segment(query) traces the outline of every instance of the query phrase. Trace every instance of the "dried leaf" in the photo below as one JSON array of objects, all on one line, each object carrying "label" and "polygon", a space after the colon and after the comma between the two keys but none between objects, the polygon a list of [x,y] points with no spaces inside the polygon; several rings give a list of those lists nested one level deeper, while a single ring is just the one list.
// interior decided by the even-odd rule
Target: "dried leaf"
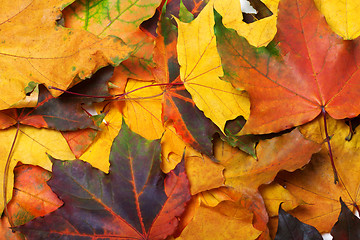
[{"label": "dried leaf", "polygon": [[225,180],[225,185],[232,187],[235,192],[237,199],[241,199],[243,205],[247,208],[254,212],[255,216],[254,224],[257,229],[265,231],[268,217],[263,200],[258,190],[259,186],[263,184],[269,184],[280,170],[294,171],[303,166],[309,162],[312,154],[320,151],[320,145],[303,137],[297,129],[289,133],[272,139],[261,141],[256,148],[258,160],[235,148],[231,147],[225,143],[221,142],[217,142],[215,146],[215,156],[225,168],[224,172]]},{"label": "dried leaf", "polygon": [[272,183],[268,185],[264,185],[260,186],[259,190],[264,200],[264,201],[269,217],[273,217],[278,215],[278,207],[281,203],[282,204],[282,208],[286,211],[288,211],[292,210],[298,206],[302,203],[303,203],[300,199],[294,196],[286,189],[282,186],[275,182],[272,182]]},{"label": "dried leaf", "polygon": [[163,96],[162,109],[162,119],[163,123],[167,123],[168,121],[172,121],[178,135],[180,135],[185,143],[200,152],[205,154],[213,159],[212,142],[213,136],[217,129],[215,125],[196,107],[190,95],[185,89],[179,77],[180,73],[180,67],[177,60],[176,44],[177,42],[177,29],[169,19],[165,17],[161,18],[159,32],[163,35],[159,35],[156,41],[156,46],[154,54],[154,59],[158,66],[152,70],[156,80],[161,83],[169,83],[172,85],[165,87]]},{"label": "dried leaf", "polygon": [[[71,0],[56,1],[47,2],[39,1],[30,1],[12,2],[4,3],[0,11],[2,17],[0,29],[2,33],[0,37],[0,64],[7,67],[1,69],[0,76],[0,86],[2,90],[2,94],[0,104],[0,109],[8,108],[25,97],[25,88],[29,82],[42,83],[48,86],[53,86],[62,89],[67,89],[77,75],[82,79],[88,77],[97,69],[110,63],[115,65],[127,58],[131,49],[125,45],[118,37],[110,36],[101,40],[94,35],[83,30],[68,29],[57,25],[56,21],[61,15],[61,11],[63,7],[71,3]],[[50,92],[55,96],[59,96],[61,92],[53,90]]]},{"label": "dried leaf", "polygon": [[244,89],[249,93],[251,101],[251,114],[241,133],[246,134],[252,133],[257,134],[276,132],[309,122],[316,118],[322,111],[326,111],[332,117],[338,119],[357,116],[360,112],[358,102],[352,100],[358,98],[359,76],[357,56],[358,47],[357,40],[352,42],[343,40],[331,31],[322,15],[317,10],[312,0],[303,0],[293,1],[286,0],[279,3],[278,32],[274,40],[267,47],[257,48],[251,47],[244,38],[239,37],[235,31],[227,29],[221,24],[221,18],[217,15],[215,26],[218,46],[225,74],[225,79],[232,82],[234,86],[240,89]]},{"label": "dried leaf", "polygon": [[225,181],[223,173],[225,167],[221,165],[212,161],[209,157],[205,156],[191,148],[187,148],[185,154],[185,165],[190,184],[191,194],[194,195],[201,192],[219,187],[224,186],[224,181]]},{"label": "dried leaf", "polygon": [[53,177],[48,183],[64,202],[63,206],[56,211],[43,218],[38,218],[18,228],[22,232],[26,235],[29,240],[34,239],[61,237],[63,238],[91,236],[106,238],[110,237],[121,238],[134,238],[163,239],[173,233],[178,223],[177,217],[183,212],[186,203],[190,198],[187,180],[183,163],[178,165],[176,169],[165,176],[160,169],[160,140],[153,141],[147,140],[132,132],[124,123],[120,132],[114,141],[110,157],[111,166],[108,175],[81,161],[59,161],[53,158]]},{"label": "dried leaf", "polygon": [[235,30],[237,34],[244,37],[252,46],[259,47],[266,46],[271,42],[275,35],[277,30],[276,26],[278,3],[279,5],[279,0],[266,0],[262,1],[269,9],[272,14],[268,17],[253,22],[249,24],[245,23],[241,11],[240,1],[234,0],[229,0],[225,1],[217,0],[215,3],[215,8],[218,13],[223,17],[223,23],[226,28],[230,28]]},{"label": "dried leaf", "polygon": [[297,240],[304,239],[321,240],[323,239],[320,233],[313,227],[309,225],[305,224],[301,222],[296,218],[286,212],[282,209],[280,204],[279,209],[279,221],[277,233],[275,239],[276,240]]},{"label": "dried leaf", "polygon": [[347,40],[356,39],[360,34],[360,20],[357,16],[360,9],[360,7],[357,3],[357,1],[344,1],[326,0],[328,1],[320,0],[314,0],[317,6],[325,17],[327,22],[334,32],[342,37]]},{"label": "dried leaf", "polygon": [[101,131],[98,133],[93,142],[87,149],[80,157],[80,159],[85,161],[89,163],[94,167],[99,169],[108,174],[109,168],[109,158],[112,144],[115,138],[118,134],[121,128],[123,115],[121,113],[116,107],[111,107],[100,126]]},{"label": "dried leaf", "polygon": [[13,196],[7,207],[9,215],[11,216],[11,221],[17,226],[24,224],[36,217],[44,216],[60,207],[63,203],[50,188],[47,183],[51,176],[51,173],[37,166],[27,165],[19,165],[13,169],[15,177],[14,182],[14,191]]},{"label": "dried leaf", "polygon": [[179,63],[181,67],[180,72],[181,79],[192,97],[198,108],[209,118],[223,131],[227,120],[231,120],[241,115],[246,119],[248,118],[250,105],[247,94],[234,89],[230,83],[222,80],[218,77],[224,76],[221,66],[221,60],[216,47],[216,40],[214,32],[213,1],[210,1],[193,22],[189,23],[184,23],[177,21],[179,28],[179,34],[177,47]]},{"label": "dried leaf", "polygon": [[217,239],[221,240],[230,239],[256,239],[261,232],[252,227],[252,214],[245,208],[230,201],[225,201],[213,208],[202,205],[198,207],[192,220],[185,228],[177,239]]},{"label": "dried leaf", "polygon": [[[14,178],[13,170],[19,160],[20,161],[25,164],[38,165],[45,169],[50,171],[52,165],[50,160],[48,159],[47,154],[50,154],[59,159],[66,159],[71,160],[75,158],[64,138],[62,137],[61,133],[53,130],[45,129],[38,129],[26,126],[20,126],[19,130],[19,134],[16,140],[15,147],[11,157],[9,171],[7,190],[7,201],[10,201],[13,192]],[[0,186],[3,186],[4,172],[6,162],[16,131],[16,127],[11,127],[7,129],[0,131],[0,158],[1,160],[0,169],[2,169],[0,173]],[[4,202],[1,199],[0,207],[0,212],[2,212],[4,207]],[[3,191],[2,189],[0,192],[0,198],[4,200]]]},{"label": "dried leaf", "polygon": [[[340,179],[338,184],[334,184],[333,171],[330,161],[327,145],[323,144],[321,151],[313,155],[310,163],[302,170],[298,170],[292,173],[283,172],[278,175],[277,180],[281,185],[286,186],[286,189],[293,195],[307,203],[301,205],[291,213],[303,222],[312,225],[320,232],[330,232],[331,228],[335,223],[340,212],[339,199],[340,196],[349,207],[353,208],[354,204],[359,204],[359,200],[358,196],[359,192],[359,152],[357,151],[359,144],[360,135],[355,134],[351,141],[344,140],[348,133],[348,126],[342,121],[329,118],[327,120],[329,135],[332,136],[330,141],[334,158],[334,162]],[[301,131],[304,136],[313,140],[322,142],[325,137],[323,134],[323,119],[319,118],[314,121],[301,127]]]},{"label": "dried leaf", "polygon": [[342,200],[340,197],[341,209],[341,211],[338,220],[335,224],[331,231],[331,235],[333,236],[333,240],[355,240],[360,238],[360,219],[353,214]]},{"label": "dried leaf", "polygon": [[161,2],[160,0],[153,0],[117,1],[113,0],[111,1],[99,2],[88,0],[81,0],[75,2],[65,9],[64,14],[65,22],[65,26],[68,27],[80,29],[84,29],[102,38],[110,35],[114,35],[126,39],[126,35],[127,35],[138,30],[137,29],[144,20],[149,18],[154,14],[157,7]]}]

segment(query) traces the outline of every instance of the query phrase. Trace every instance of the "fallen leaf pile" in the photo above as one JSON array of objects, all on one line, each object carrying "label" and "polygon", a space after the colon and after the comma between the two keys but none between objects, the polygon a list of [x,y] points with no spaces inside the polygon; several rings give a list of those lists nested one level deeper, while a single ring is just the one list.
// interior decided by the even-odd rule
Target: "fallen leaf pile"
[{"label": "fallen leaf pile", "polygon": [[44,1],[36,0],[12,1],[4,0],[0,9],[0,131],[0,239],[34,240],[45,239],[242,239],[247,240],[322,239],[322,233],[330,233],[334,240],[360,239],[360,220],[353,214],[360,209],[360,139],[358,131],[360,108],[360,44],[357,38],[360,34],[359,1],[345,2],[318,0],[248,0],[257,13],[242,13],[240,0],[131,0],[127,1],[79,0]]}]

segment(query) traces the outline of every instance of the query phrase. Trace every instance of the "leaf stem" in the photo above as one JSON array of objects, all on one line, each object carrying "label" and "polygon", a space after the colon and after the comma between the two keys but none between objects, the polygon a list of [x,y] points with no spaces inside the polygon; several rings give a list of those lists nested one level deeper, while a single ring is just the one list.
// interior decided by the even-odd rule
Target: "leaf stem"
[{"label": "leaf stem", "polygon": [[175,83],[160,83],[143,86],[121,94],[106,96],[100,96],[90,95],[78,93],[73,92],[57,88],[58,87],[49,86],[48,88],[63,92],[64,93],[66,93],[78,96],[92,98],[101,98],[110,99],[114,97],[118,98],[122,97],[139,90],[150,87],[159,86],[168,86],[179,85],[183,85],[185,84],[181,82],[177,82]]},{"label": "leaf stem", "polygon": [[180,85],[184,85],[184,83],[182,82],[176,82],[174,83],[161,83],[149,85],[143,86],[132,90],[128,92],[126,92],[122,94],[114,95],[117,97],[125,96],[136,91],[146,88],[156,86],[169,86]]},{"label": "leaf stem", "polygon": [[90,117],[94,116],[88,111],[81,105],[82,106],[80,106],[83,111]]},{"label": "leaf stem", "polygon": [[98,96],[83,94],[69,91],[57,88],[57,87],[50,86],[47,88],[52,89],[73,95],[84,97],[93,98],[111,98],[114,96],[109,95],[111,96]]},{"label": "leaf stem", "polygon": [[20,124],[21,123],[17,122],[17,129],[9,152],[5,167],[5,170],[3,180],[3,192],[4,200],[3,198],[4,206],[4,210],[6,217],[7,215],[8,221],[9,223],[12,228],[15,227],[15,226],[10,215],[8,211],[7,200],[7,191],[8,181],[9,169],[11,164],[11,160],[12,154],[14,150],[15,145],[19,131],[19,126]]},{"label": "leaf stem", "polygon": [[163,95],[166,90],[164,90],[164,91],[158,94],[150,96],[144,97],[133,98],[129,98],[125,99],[125,98],[120,99],[120,97],[118,97],[114,99],[112,99],[104,105],[103,109],[99,112],[102,113],[104,113],[106,108],[111,102],[112,101],[123,101],[134,100],[132,101],[140,100],[149,99],[157,97]]},{"label": "leaf stem", "polygon": [[345,139],[346,141],[350,141],[355,133],[353,129],[351,120],[348,120],[349,128],[349,133],[347,137]]},{"label": "leaf stem", "polygon": [[338,175],[333,158],[332,150],[331,148],[330,139],[327,128],[326,116],[326,112],[324,107],[322,107],[322,111],[324,122],[324,127],[325,131],[326,139],[328,145],[329,155],[331,162],[332,167],[334,174],[334,182],[336,185],[339,181]]}]

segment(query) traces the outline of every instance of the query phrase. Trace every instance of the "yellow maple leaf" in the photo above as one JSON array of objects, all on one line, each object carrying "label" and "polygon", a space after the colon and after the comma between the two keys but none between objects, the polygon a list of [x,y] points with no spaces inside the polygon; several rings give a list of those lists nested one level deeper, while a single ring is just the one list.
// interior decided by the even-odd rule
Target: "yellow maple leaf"
[{"label": "yellow maple leaf", "polygon": [[130,129],[140,135],[148,139],[160,139],[164,131],[161,118],[162,108],[162,95],[163,91],[160,86],[150,86],[153,84],[150,82],[137,81],[129,79],[127,85],[125,92],[130,93],[125,95],[125,104],[122,110],[125,120]]},{"label": "yellow maple leaf", "polygon": [[277,15],[279,0],[266,0],[262,1],[269,9],[273,14],[273,15],[248,24],[244,22],[241,10],[240,1],[236,0],[225,0],[227,1],[216,0],[214,4],[215,8],[223,18],[223,23],[227,28],[231,28],[236,30],[239,35],[245,37],[250,44],[256,47],[266,46],[274,37],[277,31],[276,25],[277,23]]},{"label": "yellow maple leaf", "polygon": [[360,34],[360,19],[358,15],[360,9],[360,5],[358,0],[351,1],[321,0],[315,0],[315,4],[316,4],[318,8],[324,15],[328,24],[333,30],[337,34],[344,38],[345,40],[349,40],[357,38]]},{"label": "yellow maple leaf", "polygon": [[[108,161],[113,140],[117,135],[121,128],[123,118],[131,130],[148,139],[157,139],[161,138],[162,152],[162,163],[161,167],[164,172],[169,172],[181,161],[185,146],[180,136],[177,135],[175,129],[170,125],[162,126],[161,113],[162,108],[161,99],[162,89],[158,86],[153,86],[148,82],[138,81],[130,79],[125,89],[126,95],[117,102],[111,104],[106,107],[107,114],[104,122],[100,125],[101,131],[97,136],[92,144],[79,159],[89,162],[93,166],[105,172],[109,171],[109,161]],[[122,83],[117,80],[122,80],[124,76],[117,76],[112,79],[115,86]],[[118,94],[115,87],[113,93]],[[102,109],[102,105],[100,105],[98,110]],[[121,87],[120,92],[123,92]]]},{"label": "yellow maple leaf", "polygon": [[249,115],[250,107],[248,96],[243,92],[237,90],[228,82],[221,80],[220,77],[224,75],[221,65],[221,60],[216,47],[216,38],[214,32],[214,16],[213,9],[214,1],[210,1],[195,20],[190,23],[183,23],[177,20],[179,32],[177,48],[178,54],[178,59],[180,66],[180,76],[198,108],[204,112],[205,116],[209,118],[223,131],[227,120],[234,119],[240,115],[247,119]]},{"label": "yellow maple leaf", "polygon": [[88,149],[81,155],[80,159],[90,163],[94,167],[99,169],[107,173],[108,173],[110,164],[109,159],[112,143],[115,138],[118,134],[121,128],[122,122],[122,115],[120,111],[115,107],[111,107],[100,126],[101,131],[97,135],[95,139]]},{"label": "yellow maple leaf", "polygon": [[[0,109],[4,109],[9,107],[18,102],[25,97],[25,88],[29,82],[43,83],[47,86],[52,86],[66,90],[77,75],[82,79],[88,77],[97,69],[108,64],[118,64],[123,60],[127,58],[131,49],[124,45],[123,41],[116,37],[109,37],[101,39],[94,35],[83,30],[68,29],[56,24],[56,20],[61,16],[61,10],[73,1],[69,0],[57,1],[59,0],[45,1],[36,0],[34,1],[21,1],[17,2],[9,1],[3,1],[0,10],[0,16],[2,16],[0,22],[0,64],[2,67],[0,70],[0,87],[2,90],[2,94],[0,98]],[[53,96],[58,96],[62,92],[52,90]]]}]

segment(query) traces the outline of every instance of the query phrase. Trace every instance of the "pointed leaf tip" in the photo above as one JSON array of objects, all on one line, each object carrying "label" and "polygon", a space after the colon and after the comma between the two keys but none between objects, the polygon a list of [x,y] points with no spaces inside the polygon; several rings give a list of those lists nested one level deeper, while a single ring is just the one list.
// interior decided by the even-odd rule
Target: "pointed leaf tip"
[{"label": "pointed leaf tip", "polygon": [[341,210],[338,220],[335,224],[331,231],[331,235],[333,236],[333,240],[355,240],[360,239],[360,219],[354,215],[342,200],[340,196]]},{"label": "pointed leaf tip", "polygon": [[276,235],[275,240],[303,240],[307,239],[316,240],[323,240],[323,239],[320,233],[313,227],[304,223],[303,223],[293,216],[282,209],[281,205],[282,203],[279,206],[279,216],[278,227]]},{"label": "pointed leaf tip", "polygon": [[178,224],[178,218],[184,210],[186,202],[190,199],[189,185],[184,166],[184,161],[173,171],[166,175],[160,170],[160,140],[148,140],[133,132],[129,129],[124,120],[122,127],[111,148],[109,175],[94,168],[89,164],[80,160],[68,161],[59,161],[50,157],[53,163],[53,177],[48,183],[56,194],[63,200],[64,204],[61,208],[43,218],[38,218],[16,229],[24,233],[29,240],[36,239],[78,239],[96,235],[98,238],[135,239],[164,239],[169,235],[173,233]]},{"label": "pointed leaf tip", "polygon": [[238,89],[246,90],[251,100],[251,113],[241,133],[246,134],[261,134],[277,132],[296,126],[302,125],[313,120],[320,115],[323,107],[331,117],[338,119],[351,118],[359,115],[359,107],[355,104],[348,104],[351,99],[356,99],[360,93],[357,89],[360,76],[358,69],[356,56],[358,51],[357,40],[352,41],[344,41],[330,30],[324,18],[317,9],[313,0],[300,0],[295,2],[291,0],[284,0],[279,2],[279,12],[277,20],[278,31],[271,45],[265,48],[254,48],[243,38],[238,35],[235,31],[224,27],[219,20],[215,23],[217,46],[221,57],[221,61],[224,72],[224,79],[230,82]]}]

